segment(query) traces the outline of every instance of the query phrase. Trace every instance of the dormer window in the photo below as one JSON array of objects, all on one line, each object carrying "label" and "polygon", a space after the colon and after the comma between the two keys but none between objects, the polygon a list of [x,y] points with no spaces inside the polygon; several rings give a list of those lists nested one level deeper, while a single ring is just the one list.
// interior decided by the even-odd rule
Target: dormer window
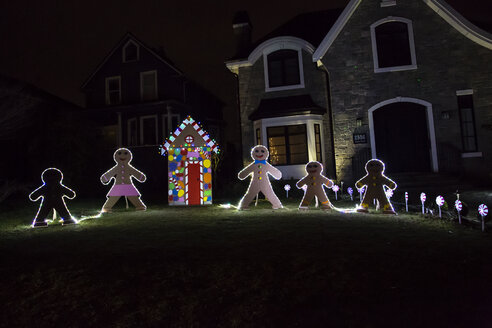
[{"label": "dormer window", "polygon": [[371,25],[371,32],[373,53],[374,67],[374,72],[382,72],[408,70],[417,68],[413,35],[413,30],[411,21],[405,18],[389,17],[377,22]]},{"label": "dormer window", "polygon": [[123,61],[124,63],[136,61],[139,59],[139,46],[133,41],[131,40],[127,42],[123,48]]},{"label": "dormer window", "polygon": [[265,68],[266,72],[265,76],[267,86],[266,91],[273,91],[291,89],[304,87],[302,75],[303,77],[302,67],[300,64],[302,61],[301,51],[292,49],[283,49],[272,52],[265,56],[266,62]]}]

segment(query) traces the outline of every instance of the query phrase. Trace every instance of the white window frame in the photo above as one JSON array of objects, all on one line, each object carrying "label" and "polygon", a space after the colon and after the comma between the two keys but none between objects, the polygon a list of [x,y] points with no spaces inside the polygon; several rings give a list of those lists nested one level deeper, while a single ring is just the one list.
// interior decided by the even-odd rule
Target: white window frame
[{"label": "white window frame", "polygon": [[[157,145],[158,143],[158,121],[157,114],[153,114],[155,115],[151,115],[141,116],[140,119],[140,145],[145,146],[150,146]],[[145,119],[149,119],[150,118],[154,118],[155,122],[155,143],[153,144],[144,144],[144,125],[143,123]]]},{"label": "white window frame", "polygon": [[[370,26],[372,47],[373,60],[374,68],[374,72],[377,73],[389,72],[411,70],[417,69],[414,37],[413,30],[413,25],[411,20],[401,17],[388,16],[388,17],[382,19],[377,21]],[[377,47],[375,29],[378,26],[390,22],[401,22],[407,24],[407,28],[409,41],[411,60],[411,65],[406,65],[380,68],[379,65]]]},{"label": "white window frame", "polygon": [[121,76],[113,76],[109,77],[106,77],[105,80],[105,95],[106,105],[115,105],[117,104],[112,104],[110,103],[109,88],[109,82],[112,80],[118,80],[119,90],[118,89],[119,95],[119,100],[118,104],[120,104],[122,99],[121,90]]},{"label": "white window frame", "polygon": [[130,127],[132,122],[135,122],[135,126],[137,127],[137,118],[134,117],[127,120],[127,145],[130,146],[137,146],[138,144],[138,131],[136,131],[136,135],[135,136],[137,139],[135,144],[132,144],[131,141],[131,137],[130,135],[131,131]]},{"label": "white window frame", "polygon": [[147,100],[150,101],[158,99],[158,94],[157,75],[157,70],[152,70],[148,71],[140,72],[140,97],[142,101],[144,101],[143,96],[143,76],[146,75],[150,74],[154,74],[154,78],[155,94],[155,98],[153,99]]},{"label": "white window frame", "polygon": [[[291,43],[283,42],[265,49],[263,52],[264,72],[265,84],[265,91],[267,92],[287,90],[297,89],[305,87],[304,79],[302,49],[299,45]],[[269,87],[268,61],[268,55],[279,50],[294,50],[298,52],[299,75],[300,83],[295,85],[282,86],[274,87]]]},{"label": "white window frame", "polygon": [[[254,132],[253,144],[256,145],[256,129],[260,129],[261,144],[268,147],[267,132],[267,128],[271,127],[295,125],[306,124],[306,130],[308,157],[308,161],[316,161],[316,145],[314,125],[319,123],[320,127],[321,149],[322,161],[325,161],[324,125],[323,124],[323,115],[310,114],[308,115],[301,115],[269,118],[261,119],[254,121]],[[305,168],[305,164],[296,164],[292,165],[282,165],[276,166],[282,173],[283,179],[289,179],[292,177],[296,179],[300,179],[306,175]],[[325,169],[327,167],[322,163]]]},{"label": "white window frame", "polygon": [[[138,44],[132,40],[130,40],[124,45],[122,53],[122,62],[124,63],[135,62],[139,60],[139,52],[140,48]],[[126,48],[131,44],[132,44],[136,46],[137,52],[137,58],[133,60],[126,60]]]},{"label": "white window frame", "polygon": [[[174,133],[177,128],[177,125],[173,126],[172,122],[172,118],[176,117],[178,126],[181,122],[179,114],[174,114],[169,110],[168,109],[168,113],[162,115],[162,120],[163,134],[164,138],[169,138],[170,134]],[[167,129],[169,131],[166,131],[166,127]],[[167,118],[167,123],[166,121]]]}]

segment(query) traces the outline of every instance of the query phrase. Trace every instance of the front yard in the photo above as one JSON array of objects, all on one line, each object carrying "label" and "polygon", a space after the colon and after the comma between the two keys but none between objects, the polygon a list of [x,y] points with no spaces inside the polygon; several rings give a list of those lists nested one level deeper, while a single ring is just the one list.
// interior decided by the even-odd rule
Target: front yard
[{"label": "front yard", "polygon": [[[257,208],[240,212],[215,206],[200,208],[156,206],[145,212],[119,210],[99,218],[83,220],[76,226],[53,225],[47,228],[32,229],[28,226],[37,207],[3,211],[0,224],[1,280],[0,297],[3,305],[0,317],[0,326],[75,327],[127,327],[134,326],[189,327],[403,327],[490,327],[492,299],[492,237],[478,229],[458,225],[452,222],[413,215],[384,216],[377,214],[345,214],[314,209],[304,214],[297,211],[297,203],[287,203],[288,209],[273,211],[261,200]],[[100,206],[86,203],[71,207],[73,214],[89,216],[96,213],[82,209]]]}]

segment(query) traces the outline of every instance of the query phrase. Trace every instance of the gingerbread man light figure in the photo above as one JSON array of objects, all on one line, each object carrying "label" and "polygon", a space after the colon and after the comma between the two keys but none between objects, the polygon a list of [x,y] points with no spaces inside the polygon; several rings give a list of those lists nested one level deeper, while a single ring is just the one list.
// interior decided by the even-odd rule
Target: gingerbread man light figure
[{"label": "gingerbread man light figure", "polygon": [[333,187],[333,182],[326,177],[322,175],[323,168],[322,164],[316,161],[312,161],[307,164],[305,168],[307,175],[296,183],[297,188],[301,189],[305,189],[305,193],[298,210],[307,210],[310,203],[315,196],[321,203],[322,210],[330,210],[332,206],[325,192],[323,185],[325,185],[329,188]]},{"label": "gingerbread man light figure", "polygon": [[356,187],[361,188],[367,186],[366,190],[359,208],[358,207],[357,212],[368,213],[369,205],[373,200],[377,200],[379,208],[382,208],[384,214],[396,214],[390,202],[389,201],[384,189],[384,185],[393,190],[397,187],[396,183],[384,175],[385,165],[381,160],[375,159],[371,159],[366,164],[365,168],[367,173],[363,178],[356,182]]},{"label": "gingerbread man light figure", "polygon": [[262,145],[256,145],[251,152],[251,156],[254,161],[245,168],[239,172],[238,177],[240,180],[244,180],[247,176],[252,175],[252,178],[248,189],[246,193],[239,203],[238,209],[241,210],[247,209],[249,205],[256,195],[261,191],[269,202],[271,203],[273,209],[278,209],[283,207],[279,199],[274,192],[272,188],[267,174],[269,174],[277,180],[282,177],[282,172],[267,162],[269,155],[268,149]]},{"label": "gingerbread man light figure", "polygon": [[132,155],[131,151],[125,148],[121,148],[116,150],[113,156],[116,165],[101,176],[101,181],[105,186],[114,178],[115,183],[107,195],[107,200],[103,206],[102,212],[111,212],[113,207],[121,196],[126,196],[131,203],[135,206],[136,210],[146,210],[146,207],[140,198],[140,194],[133,184],[132,177],[141,182],[145,182],[146,178],[145,174],[134,168],[130,163],[132,159]]},{"label": "gingerbread man light figure", "polygon": [[59,214],[63,221],[63,225],[78,223],[71,215],[68,210],[65,203],[64,198],[74,199],[76,195],[75,192],[62,184],[63,176],[62,172],[56,168],[49,168],[44,170],[41,176],[43,183],[44,184],[32,192],[29,196],[31,201],[37,201],[40,197],[42,199],[40,206],[32,225],[34,227],[47,227],[46,218],[47,216],[52,209],[54,210]]}]

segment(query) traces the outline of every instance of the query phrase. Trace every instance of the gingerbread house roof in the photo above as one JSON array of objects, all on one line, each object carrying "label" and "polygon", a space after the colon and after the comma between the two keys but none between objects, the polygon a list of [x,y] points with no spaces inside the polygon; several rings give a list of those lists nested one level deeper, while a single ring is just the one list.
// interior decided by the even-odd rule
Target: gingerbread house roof
[{"label": "gingerbread house roof", "polygon": [[[208,133],[189,115],[180,125],[160,147],[161,151],[161,155],[164,155],[170,148],[175,147],[182,147],[187,133],[186,131],[193,132],[199,136],[203,141],[203,142],[200,146],[210,147],[210,150],[216,153],[219,153],[219,148],[215,141],[211,139]],[[195,147],[197,144],[195,141]]]}]

